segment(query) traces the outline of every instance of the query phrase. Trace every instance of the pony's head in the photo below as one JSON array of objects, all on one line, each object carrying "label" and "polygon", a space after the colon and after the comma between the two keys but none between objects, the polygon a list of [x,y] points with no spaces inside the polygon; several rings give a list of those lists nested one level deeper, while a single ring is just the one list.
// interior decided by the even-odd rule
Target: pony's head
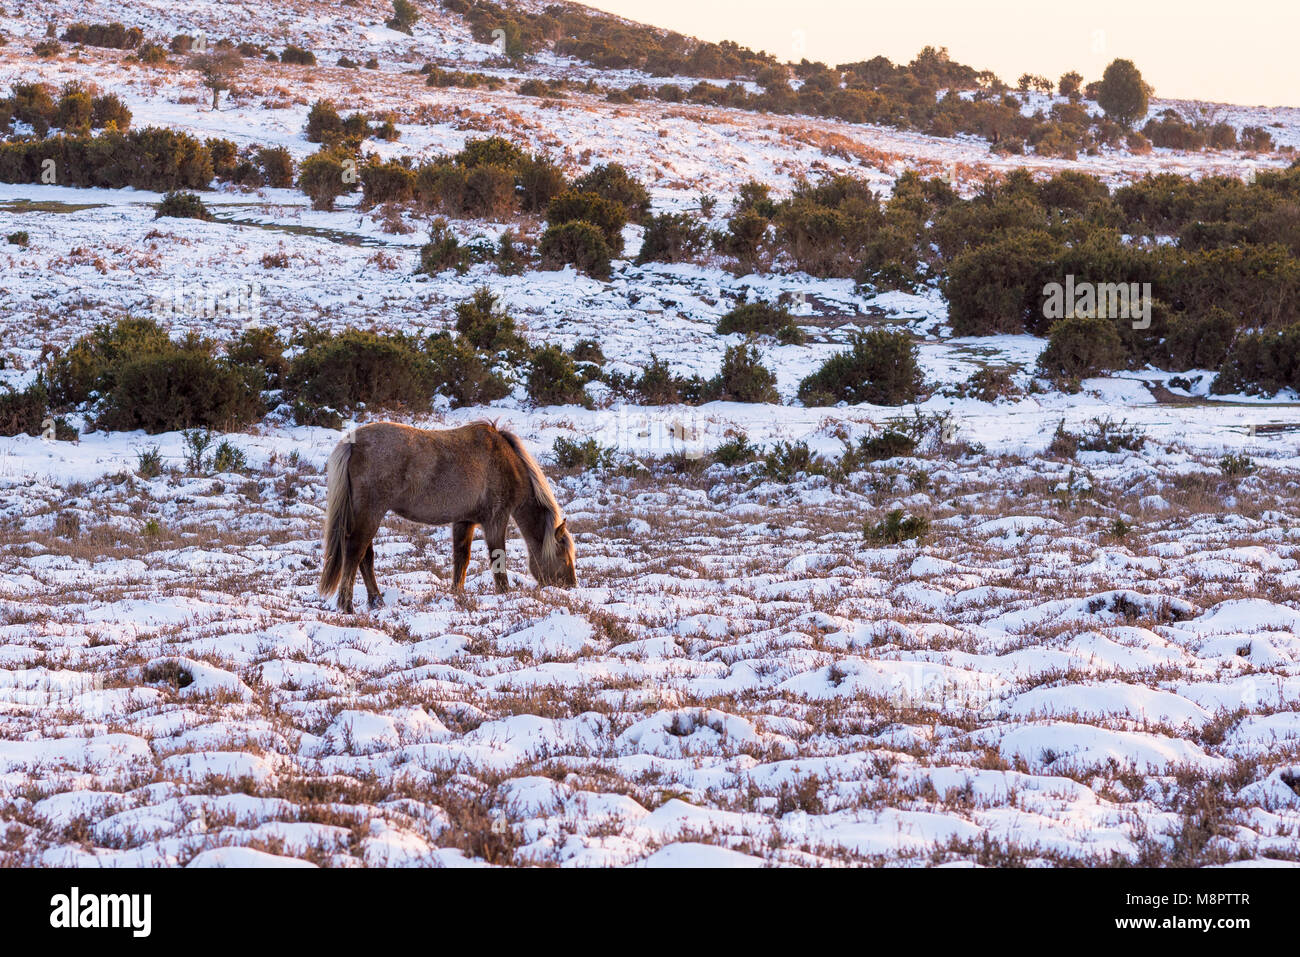
[{"label": "pony's head", "polygon": [[530,550],[529,570],[539,584],[566,587],[576,586],[575,546],[573,537],[567,528],[567,520],[562,519],[559,524],[550,528],[538,549]]}]

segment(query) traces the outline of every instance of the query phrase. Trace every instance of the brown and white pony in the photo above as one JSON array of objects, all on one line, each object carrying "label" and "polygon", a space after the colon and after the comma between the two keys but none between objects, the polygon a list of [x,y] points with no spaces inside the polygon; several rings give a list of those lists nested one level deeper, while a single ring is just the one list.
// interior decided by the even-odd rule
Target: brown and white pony
[{"label": "brown and white pony", "polygon": [[390,422],[362,425],[340,442],[329,457],[323,565],[318,589],[323,596],[338,592],[337,608],[345,613],[353,611],[352,594],[356,572],[360,568],[371,608],[382,601],[374,572],[373,537],[388,511],[422,524],[452,524],[453,588],[463,590],[474,529],[481,525],[498,592],[508,589],[504,548],[509,521],[513,516],[529,550],[529,570],[541,585],[575,586],[574,542],[561,509],[541,469],[516,435],[483,421],[447,430],[425,430]]}]

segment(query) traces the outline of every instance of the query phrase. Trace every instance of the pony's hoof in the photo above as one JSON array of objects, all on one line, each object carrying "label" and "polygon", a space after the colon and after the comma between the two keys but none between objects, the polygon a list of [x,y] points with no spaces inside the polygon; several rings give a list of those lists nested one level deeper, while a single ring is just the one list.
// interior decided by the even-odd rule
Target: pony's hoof
[{"label": "pony's hoof", "polygon": [[377,595],[368,599],[368,607],[373,610],[383,607],[385,603],[382,595]]}]

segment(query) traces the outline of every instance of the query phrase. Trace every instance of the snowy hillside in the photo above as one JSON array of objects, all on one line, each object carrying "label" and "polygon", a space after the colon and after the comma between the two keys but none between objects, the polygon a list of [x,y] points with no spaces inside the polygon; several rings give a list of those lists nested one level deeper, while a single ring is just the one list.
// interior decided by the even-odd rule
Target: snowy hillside
[{"label": "snowy hillside", "polygon": [[[1039,387],[1033,367],[1046,341],[1026,334],[955,338],[939,291],[886,292],[794,271],[738,274],[722,261],[634,264],[644,230],[630,224],[610,282],[565,270],[417,272],[432,217],[415,207],[362,209],[355,193],[320,212],[297,189],[222,185],[202,197],[213,219],[154,218],[161,193],[57,185],[0,182],[0,236],[26,232],[26,245],[0,244],[0,381],[17,390],[97,325],[157,311],[176,296],[252,295],[252,311],[164,314],[167,331],[229,341],[254,324],[289,334],[363,327],[421,337],[454,328],[453,307],[488,285],[534,345],[598,344],[607,374],[637,375],[656,356],[680,376],[712,377],[742,336],[715,331],[719,318],[744,300],[789,303],[806,342],[758,341],[781,402],[649,406],[624,402],[600,381],[587,386],[588,405],[536,405],[520,382],[493,404],[452,407],[445,397],[396,417],[430,429],[488,417],[517,432],[544,463],[577,539],[577,589],[535,588],[520,538],[508,542],[513,591],[497,595],[481,544],[475,543],[466,595],[452,596],[449,533],[389,517],[374,549],[385,607],[347,617],[316,595],[327,456],[349,427],[393,412],[351,415],[342,430],[297,423],[284,407],[225,439],[243,455],[237,468],[191,467],[181,432],[102,431],[75,413],[76,441],[26,435],[0,438],[0,863],[59,865],[403,865],[1218,864],[1300,861],[1300,409],[1295,394],[1210,396],[1211,369],[1173,375],[1150,368],[1083,380],[1078,394]],[[550,155],[572,176],[618,161],[648,186],[653,212],[690,212],[719,230],[741,184],[754,178],[784,197],[799,177],[848,171],[885,195],[904,170],[947,176],[966,195],[992,172],[1082,170],[1116,186],[1152,172],[1243,177],[1292,164],[1286,152],[1105,150],[1073,160],[992,153],[983,139],[653,100],[619,103],[570,88],[561,99],[519,94],[516,80],[561,76],[617,89],[648,78],[545,56],[513,63],[474,39],[462,18],[429,3],[411,36],[383,27],[392,5],[27,2],[0,15],[0,92],[22,82],[89,82],[125,101],[135,129],[154,126],[312,155],[303,127],[316,100],[393,119],[399,138],[365,140],[365,153],[427,161],[494,133]],[[194,70],[132,62],[125,51],[87,47],[46,60],[32,54],[48,23],[121,21],[159,39],[183,32],[315,51],[318,68],[248,59],[216,112]],[[916,406],[805,406],[798,385],[863,327],[915,335],[927,396]],[[917,447],[842,473],[760,457],[802,442],[826,463],[866,436],[915,427]],[[1228,123],[1268,127],[1279,147],[1300,145],[1300,111],[1222,108]],[[450,221],[461,241],[541,232],[537,216]],[[426,86],[424,63],[509,79],[497,90]],[[561,468],[554,443],[595,439],[614,456],[600,468]],[[986,402],[962,387],[988,366],[1010,370],[1012,394]],[[741,434],[758,450],[737,466],[704,454]],[[1063,431],[1085,440],[1071,456],[1053,444]],[[341,55],[377,68],[334,67]]]}]

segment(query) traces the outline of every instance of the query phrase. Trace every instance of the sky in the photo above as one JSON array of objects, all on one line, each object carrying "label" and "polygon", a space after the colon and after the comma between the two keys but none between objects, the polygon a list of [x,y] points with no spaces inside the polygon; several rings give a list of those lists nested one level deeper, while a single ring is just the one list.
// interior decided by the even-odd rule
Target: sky
[{"label": "sky", "polygon": [[1013,85],[1025,71],[1055,78],[1074,68],[1091,81],[1115,58],[1133,59],[1158,96],[1264,106],[1300,106],[1300,0],[1087,0],[1069,3],[1017,0],[925,0],[921,3],[839,0],[585,0],[586,5],[712,41],[729,39],[787,60],[812,59],[833,64],[867,59],[881,53],[896,62],[909,62],[924,45],[947,46],[953,59],[980,69],[990,69]]}]

